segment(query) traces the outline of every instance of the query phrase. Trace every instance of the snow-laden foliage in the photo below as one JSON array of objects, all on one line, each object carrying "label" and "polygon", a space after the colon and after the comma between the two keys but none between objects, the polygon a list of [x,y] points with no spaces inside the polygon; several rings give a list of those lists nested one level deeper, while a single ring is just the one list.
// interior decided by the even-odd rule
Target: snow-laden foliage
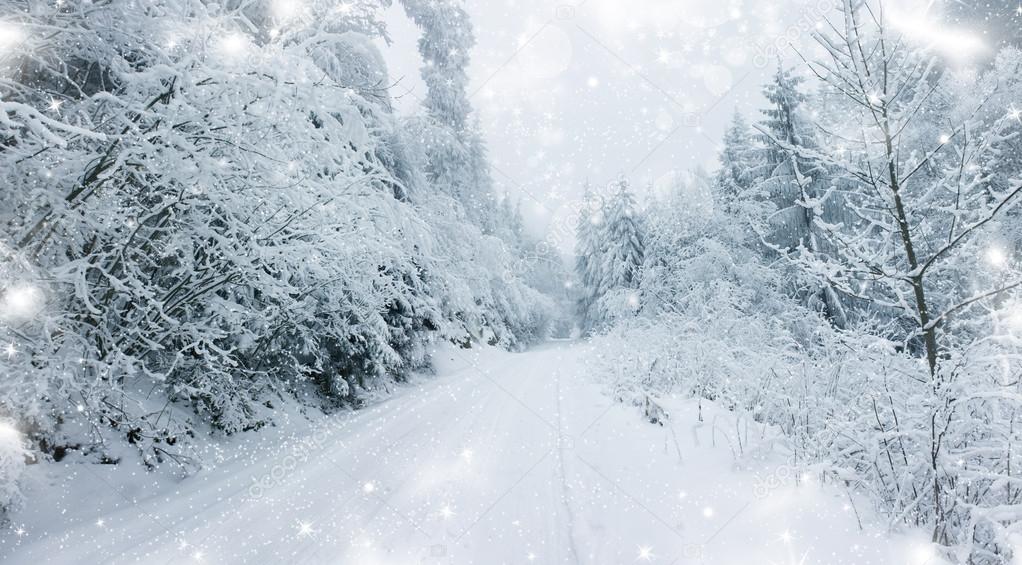
[{"label": "snow-laden foliage", "polygon": [[469,18],[464,8],[455,1],[401,0],[404,10],[423,32],[418,44],[423,63],[422,77],[427,87],[427,95],[423,103],[427,114],[409,124],[416,143],[424,152],[423,168],[432,186],[455,198],[469,219],[490,234],[499,230],[494,216],[495,204],[485,147],[478,125],[471,120],[471,105],[469,100],[467,68],[470,50],[476,42]]},{"label": "snow-laden foliage", "polygon": [[[370,38],[383,33],[375,2],[310,1],[284,11],[274,2],[133,1],[44,3],[5,0],[2,12],[23,39],[0,58],[0,220],[0,292],[5,305],[0,340],[7,345],[0,409],[51,454],[74,447],[105,457],[104,442],[128,440],[151,465],[169,458],[182,463],[178,443],[202,424],[229,433],[264,426],[285,397],[325,407],[357,405],[409,371],[429,365],[430,343],[440,338],[468,345],[477,340],[512,348],[544,336],[549,300],[517,278],[504,276],[516,250],[457,213],[465,204],[444,188],[419,131],[392,115],[386,69]],[[451,147],[466,147],[474,178],[457,178],[489,199],[484,156],[464,131],[437,124],[430,130]]]},{"label": "snow-laden foliage", "polygon": [[22,496],[19,486],[19,480],[25,469],[26,459],[29,455],[21,435],[14,427],[11,422],[0,420],[0,512],[6,511],[16,506],[22,502]]},{"label": "snow-laden foliage", "polygon": [[587,188],[578,224],[576,274],[581,283],[579,305],[582,329],[586,333],[603,328],[617,319],[632,315],[639,307],[639,298],[636,290],[644,257],[645,236],[641,213],[625,179],[621,178],[607,187],[606,196],[595,195]]},{"label": "snow-laden foliage", "polygon": [[755,177],[757,164],[760,160],[757,156],[757,149],[753,143],[752,132],[741,113],[736,112],[723,138],[723,148],[720,155],[720,167],[715,177],[713,185],[716,190],[715,199],[724,211],[732,212],[741,200],[746,197]]},{"label": "snow-laden foliage", "polygon": [[886,26],[876,4],[846,0],[839,26],[817,36],[825,57],[807,61],[803,80],[782,69],[766,89],[766,120],[758,125],[759,139],[751,138],[737,119],[727,133],[713,190],[717,204],[710,213],[691,213],[677,194],[648,207],[648,233],[641,279],[642,316],[624,318],[599,341],[607,374],[619,396],[641,404],[647,395],[678,391],[722,403],[745,417],[775,425],[786,433],[785,447],[795,465],[853,491],[868,494],[894,526],[905,523],[926,527],[952,561],[978,564],[1011,563],[1022,531],[1022,483],[1018,476],[1022,334],[1017,221],[1022,192],[1018,159],[1022,122],[1015,107],[1022,68],[1017,50],[1004,50],[983,77],[962,79],[926,52],[906,44]]},{"label": "snow-laden foliage", "polygon": [[[835,224],[845,220],[841,199],[827,193],[832,180],[824,162],[784,148],[801,148],[805,153],[819,148],[815,127],[806,108],[807,97],[800,89],[804,79],[779,67],[772,81],[763,88],[769,106],[763,112],[765,118],[757,127],[762,133],[762,158],[754,161],[754,170],[763,175],[756,179],[756,192],[776,205],[769,215],[768,229],[763,238],[768,246],[783,256],[802,253],[826,255],[832,252],[829,243],[820,233],[820,224]],[[848,322],[843,301],[829,282],[817,283],[801,291],[804,301],[822,304],[827,316],[838,326],[846,326]],[[743,139],[725,138],[726,147],[740,146]],[[721,161],[732,161],[732,154],[741,153],[732,149],[724,152]]]},{"label": "snow-laden foliage", "polygon": [[644,252],[643,229],[638,207],[625,182],[621,180],[606,205],[604,213],[605,219],[602,237],[603,245],[603,254],[601,267],[602,275],[600,291],[604,292],[621,288],[636,288]]},{"label": "snow-laden foliage", "polygon": [[935,410],[943,416],[939,430],[947,439],[938,455],[954,518],[948,529],[963,535],[955,550],[961,559],[991,551],[1006,552],[1017,527],[1013,505],[1018,503],[1013,469],[1020,463],[1012,448],[1019,440],[1015,414],[1019,407],[1011,380],[1022,369],[1017,360],[1019,340],[1010,333],[1011,320],[1003,320],[990,339],[978,342],[955,358],[956,380],[938,395],[930,384],[926,364],[866,325],[838,331],[824,316],[787,292],[786,270],[764,260],[750,229],[742,229],[730,216],[675,223],[676,209],[664,207],[651,219],[649,255],[659,259],[647,265],[641,287],[646,315],[624,319],[609,334],[596,338],[603,372],[617,397],[639,405],[647,396],[679,392],[714,401],[753,421],[774,424],[789,438],[782,447],[795,467],[856,492],[869,495],[895,526],[903,522],[925,526],[934,524],[931,428]]},{"label": "snow-laden foliage", "polygon": [[599,231],[604,220],[603,213],[603,202],[593,193],[591,185],[587,184],[584,192],[576,227],[575,266],[575,277],[578,282],[578,318],[581,326],[586,332],[596,324],[593,318],[600,283],[600,266]]}]

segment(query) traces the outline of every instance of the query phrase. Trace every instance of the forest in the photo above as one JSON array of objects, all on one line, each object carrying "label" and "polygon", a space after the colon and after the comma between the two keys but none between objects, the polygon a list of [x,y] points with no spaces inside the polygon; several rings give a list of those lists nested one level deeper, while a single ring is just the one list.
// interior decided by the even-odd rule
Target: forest
[{"label": "forest", "polygon": [[964,73],[891,27],[882,1],[841,0],[811,34],[815,47],[778,57],[758,115],[736,112],[719,142],[717,166],[678,172],[666,191],[636,188],[627,173],[586,185],[568,220],[574,253],[558,251],[558,237],[530,232],[515,197],[498,193],[468,69],[476,39],[468,9],[456,0],[400,0],[399,7],[417,29],[425,95],[413,113],[397,112],[398,89],[378,46],[391,40],[384,16],[390,0],[90,0],[0,0],[0,514],[11,529],[34,500],[30,477],[41,469],[130,466],[182,480],[202,475],[240,438],[261,437],[297,418],[330,420],[371,407],[388,413],[388,398],[419,395],[418,382],[444,377],[435,361],[445,352],[522,351],[567,340],[595,347],[584,366],[611,399],[663,426],[662,398],[684,397],[735,419],[736,458],[757,456],[751,445],[777,431],[768,449],[799,471],[794,482],[816,480],[866,502],[887,530],[919,529],[948,563],[1008,564],[1022,556],[1022,120],[1022,49],[1006,44],[976,71]]},{"label": "forest", "polygon": [[679,179],[674,191],[655,207],[640,208],[624,178],[588,195],[578,219],[577,277],[582,283],[578,317],[590,333],[607,333],[604,371],[626,399],[640,399],[650,391],[677,390],[720,403],[750,419],[779,426],[789,441],[793,461],[834,482],[867,494],[891,521],[924,526],[958,563],[1002,563],[1016,545],[1022,511],[1018,470],[1022,318],[1020,254],[1022,250],[1022,110],[1022,51],[1005,47],[979,78],[958,76],[932,54],[913,48],[886,26],[882,7],[846,0],[830,29],[814,35],[826,56],[779,68],[762,90],[769,103],[753,121],[736,113],[723,139],[717,172],[696,171]]},{"label": "forest", "polygon": [[40,456],[58,459],[74,450],[97,462],[112,457],[107,445],[127,441],[148,464],[196,465],[177,447],[195,433],[252,431],[268,423],[282,404],[297,403],[325,410],[358,405],[428,363],[428,347],[437,340],[520,348],[546,335],[552,302],[521,277],[504,275],[522,252],[517,226],[491,193],[485,144],[473,128],[465,92],[465,56],[473,40],[464,11],[454,5],[407,1],[405,10],[421,28],[429,96],[420,114],[404,119],[392,113],[387,70],[369,38],[383,34],[375,2],[308,4],[317,25],[287,26],[293,15],[267,3],[241,1],[218,4],[156,0],[129,7],[123,2],[6,2],[1,109],[2,245],[4,377],[0,385],[3,411],[31,439]]}]

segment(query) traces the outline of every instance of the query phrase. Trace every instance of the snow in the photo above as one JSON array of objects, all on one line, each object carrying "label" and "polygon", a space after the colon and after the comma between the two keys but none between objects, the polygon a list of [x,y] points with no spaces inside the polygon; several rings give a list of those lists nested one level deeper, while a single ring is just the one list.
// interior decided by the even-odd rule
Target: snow
[{"label": "snow", "polygon": [[17,506],[21,501],[20,493],[17,487],[17,483],[25,469],[25,460],[28,455],[23,437],[10,422],[0,418],[0,510]]},{"label": "snow", "polygon": [[468,350],[445,346],[432,353],[437,375],[417,378],[388,400],[365,409],[306,421],[297,419],[270,431],[238,436],[222,446],[221,462],[184,481],[145,472],[139,466],[68,463],[32,469],[25,496],[32,502],[0,540],[0,558],[5,563],[431,563],[457,564],[548,563],[788,563],[939,565],[922,533],[889,534],[863,498],[811,477],[795,477],[785,462],[783,442],[775,430],[737,421],[732,414],[704,401],[671,397],[657,399],[668,416],[663,426],[650,424],[638,409],[615,401],[591,369],[597,346],[584,342],[553,342],[520,354],[485,347]]},{"label": "snow", "polygon": [[[718,6],[707,11],[651,0],[627,19],[596,5],[538,6],[470,7],[459,0],[399,0],[407,33],[384,20],[389,1],[308,0],[53,2],[0,1],[11,9],[0,24],[0,473],[0,552],[12,562],[685,563],[935,563],[939,556],[972,565],[1006,565],[1022,548],[1022,489],[1018,489],[1022,305],[1022,139],[1016,107],[1022,94],[1022,53],[995,29],[1018,30],[1018,17],[989,6],[877,18],[882,0],[796,8]],[[778,70],[762,87],[758,119],[739,108],[719,145],[713,125],[776,57]],[[969,20],[977,25],[990,52],[968,64],[944,53]],[[413,52],[398,38],[415,40],[421,97],[383,52]],[[664,171],[710,154],[720,154],[709,170]],[[566,198],[583,174],[590,179],[582,203]],[[593,338],[529,349],[554,335]],[[576,243],[575,274],[559,252]],[[494,38],[512,50],[490,53]]]}]

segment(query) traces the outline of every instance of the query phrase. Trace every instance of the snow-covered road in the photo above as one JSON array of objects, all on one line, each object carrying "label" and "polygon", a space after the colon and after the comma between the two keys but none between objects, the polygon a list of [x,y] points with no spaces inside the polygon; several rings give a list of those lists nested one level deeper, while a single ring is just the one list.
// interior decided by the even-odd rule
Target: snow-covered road
[{"label": "snow-covered road", "polygon": [[646,423],[638,409],[614,402],[587,372],[587,361],[600,353],[585,343],[553,343],[522,354],[446,349],[437,355],[438,374],[370,409],[336,416],[298,441],[285,442],[257,459],[228,455],[220,465],[155,496],[117,484],[117,474],[84,476],[75,483],[118,493],[118,508],[79,502],[81,488],[48,497],[58,508],[28,508],[18,533],[5,533],[0,551],[4,563],[170,563],[507,564],[619,564],[632,563],[937,565],[927,545],[916,535],[888,537],[862,502],[833,487],[809,480],[798,486],[764,431],[704,404],[702,423],[693,401],[665,399],[671,418],[664,427]]}]

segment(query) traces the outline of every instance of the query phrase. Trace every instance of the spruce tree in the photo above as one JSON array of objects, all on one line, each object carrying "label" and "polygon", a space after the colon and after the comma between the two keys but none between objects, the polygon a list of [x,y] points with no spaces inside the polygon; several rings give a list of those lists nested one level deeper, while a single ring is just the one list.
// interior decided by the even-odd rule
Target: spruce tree
[{"label": "spruce tree", "polygon": [[424,63],[420,74],[428,89],[423,103],[429,119],[419,137],[426,152],[426,173],[431,185],[454,197],[461,204],[468,219],[486,234],[497,232],[496,204],[486,147],[478,120],[474,119],[468,92],[469,79],[466,70],[470,61],[469,52],[476,43],[470,17],[460,3],[450,0],[402,0],[405,11],[423,32],[417,45]]},{"label": "spruce tree", "polygon": [[622,179],[617,182],[617,188],[606,209],[606,222],[601,232],[603,255],[601,264],[602,280],[600,285],[601,295],[614,290],[637,288],[640,270],[644,260],[644,236],[636,202],[630,191],[626,180]]},{"label": "spruce tree", "polygon": [[723,147],[719,156],[721,166],[714,180],[715,205],[728,214],[735,214],[738,200],[744,195],[752,183],[755,160],[752,133],[742,114],[736,111],[723,139]]},{"label": "spruce tree", "polygon": [[602,202],[592,192],[591,186],[587,181],[576,229],[576,260],[575,269],[578,282],[578,314],[583,333],[587,333],[591,330],[595,307],[602,281],[602,254],[599,243],[603,220]]},{"label": "spruce tree", "polygon": [[[759,126],[766,147],[764,160],[771,172],[761,186],[762,191],[777,205],[771,242],[783,253],[827,254],[829,245],[816,225],[823,214],[826,203],[820,200],[824,191],[818,188],[826,182],[827,171],[823,165],[802,155],[805,151],[819,149],[811,119],[805,114],[803,106],[807,99],[799,88],[804,79],[779,66],[772,81],[764,87],[764,95],[771,105],[763,111],[765,118]],[[831,284],[824,282],[820,288],[809,296],[821,299],[825,313],[836,326],[843,327],[848,323],[845,309],[839,296]]]}]

